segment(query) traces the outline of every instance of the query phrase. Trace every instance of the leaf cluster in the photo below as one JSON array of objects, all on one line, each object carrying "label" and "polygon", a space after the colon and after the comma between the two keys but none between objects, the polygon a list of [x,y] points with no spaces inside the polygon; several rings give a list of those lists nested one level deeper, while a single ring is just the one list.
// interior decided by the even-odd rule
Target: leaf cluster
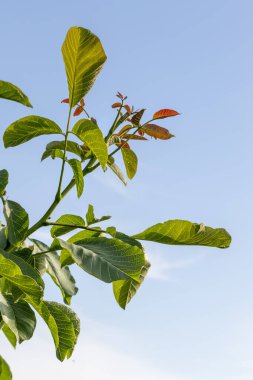
[{"label": "leaf cluster", "polygon": [[[102,223],[109,220],[110,216],[95,217],[93,205],[89,205],[85,215],[64,214],[55,221],[51,216],[55,209],[72,188],[76,187],[77,197],[81,197],[85,189],[86,176],[101,166],[104,172],[109,169],[126,185],[127,181],[123,172],[116,162],[117,152],[121,153],[128,179],[133,179],[138,169],[138,157],[130,145],[135,142],[146,142],[149,137],[162,140],[168,140],[174,137],[166,128],[156,124],[157,120],[178,116],[178,112],[170,108],[162,109],[154,113],[152,119],[144,122],[145,109],[135,110],[133,106],[126,104],[127,97],[117,92],[118,101],[111,106],[117,113],[105,136],[95,118],[89,116],[84,99],[107,59],[99,38],[88,30],[80,27],[73,27],[68,32],[62,47],[62,53],[66,71],[69,96],[61,102],[69,106],[66,130],[53,121],[41,116],[29,115],[13,122],[4,132],[3,139],[5,148],[15,147],[43,135],[58,135],[48,142],[42,154],[41,161],[48,158],[60,160],[61,164],[58,186],[52,203],[43,215],[34,225],[30,225],[28,212],[17,202],[9,199],[8,188],[9,173],[6,169],[0,170],[0,195],[3,206],[4,222],[0,224],[0,328],[13,347],[32,338],[35,329],[37,315],[43,319],[51,332],[55,346],[57,358],[62,361],[71,356],[80,330],[80,323],[78,317],[70,307],[71,299],[77,292],[75,280],[71,272],[71,266],[76,265],[88,274],[107,283],[112,283],[114,297],[121,308],[125,309],[140,287],[148,273],[150,264],[141,241],[150,241],[171,245],[197,245],[226,248],[230,245],[231,237],[223,228],[213,228],[183,220],[171,220],[157,224],[131,236],[119,231],[115,226],[103,227]],[[0,80],[0,98],[16,101],[28,107],[32,107],[28,98],[18,87]],[[44,275],[49,276],[62,294],[64,304],[44,300]],[[49,225],[52,241],[50,246],[36,239],[36,231]],[[11,373],[6,362],[0,356],[0,379],[11,380]],[[72,169],[72,175],[67,186],[62,188],[66,164]],[[71,117],[82,117],[72,126]]]}]

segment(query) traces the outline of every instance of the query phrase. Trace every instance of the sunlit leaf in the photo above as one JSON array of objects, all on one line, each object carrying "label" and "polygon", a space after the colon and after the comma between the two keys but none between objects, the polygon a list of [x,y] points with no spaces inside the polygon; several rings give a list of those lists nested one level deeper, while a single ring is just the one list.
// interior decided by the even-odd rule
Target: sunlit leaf
[{"label": "sunlit leaf", "polygon": [[155,124],[147,124],[141,128],[141,131],[145,133],[150,136],[155,137],[153,138],[159,139],[166,140],[176,136],[170,134],[170,133],[167,129],[159,126]]},{"label": "sunlit leaf", "polygon": [[138,163],[138,159],[136,155],[131,149],[123,147],[121,150],[122,155],[126,170],[128,178],[131,179],[135,176],[137,169]]},{"label": "sunlit leaf", "polygon": [[153,119],[161,119],[174,116],[180,115],[177,111],[170,109],[162,109],[160,110],[155,113],[154,112]]},{"label": "sunlit leaf", "polygon": [[90,31],[81,27],[71,27],[68,31],[62,47],[62,52],[67,76],[69,92],[70,106],[72,108],[85,96],[92,86],[106,59],[106,56],[100,41],[97,36],[96,36]]},{"label": "sunlit leaf", "polygon": [[32,109],[32,106],[28,98],[21,90],[21,89],[9,82],[4,81],[0,80],[0,98],[2,98],[13,101],[18,102],[28,107],[31,107]]},{"label": "sunlit leaf", "polygon": [[83,108],[81,106],[77,106],[73,114],[73,116],[77,116],[81,114],[83,112]]},{"label": "sunlit leaf", "polygon": [[17,343],[17,339],[16,336],[9,327],[5,324],[4,324],[2,328],[2,331],[10,343],[13,347],[14,348],[16,348]]},{"label": "sunlit leaf", "polygon": [[11,253],[0,250],[0,275],[16,286],[30,298],[31,298],[37,303],[39,302],[43,295],[44,284],[42,279],[36,270],[35,270],[21,258]]},{"label": "sunlit leaf", "polygon": [[2,356],[0,356],[0,380],[12,380],[12,374],[10,370],[9,366],[5,360],[4,360]]},{"label": "sunlit leaf", "polygon": [[108,159],[108,153],[107,146],[104,140],[103,135],[101,131],[97,125],[88,119],[81,119],[73,126],[72,133],[79,137],[82,141],[86,143],[93,153],[97,158],[101,165],[104,170]]},{"label": "sunlit leaf", "polygon": [[138,282],[132,279],[121,280],[114,282],[113,283],[113,290],[115,298],[117,302],[121,308],[125,309],[127,304],[128,304],[135,295],[139,288],[143,282],[148,272],[149,266],[150,268],[150,264],[146,259],[146,262],[141,271],[140,277]]},{"label": "sunlit leaf", "polygon": [[163,223],[160,223],[153,226],[140,233],[133,236],[135,239],[152,241],[164,244],[175,245],[191,245],[210,246],[220,248],[228,248],[231,242],[231,237],[225,229],[221,228],[213,228],[204,226],[203,224],[193,223],[183,220],[170,220]]},{"label": "sunlit leaf", "polygon": [[118,108],[122,106],[122,103],[118,102],[115,103],[111,105],[113,106],[110,107],[114,108]]},{"label": "sunlit leaf", "polygon": [[96,218],[94,212],[94,207],[90,204],[89,204],[87,213],[86,214],[86,222],[88,226],[93,224],[108,220],[109,218],[110,220],[111,216],[103,216],[100,218]]},{"label": "sunlit leaf", "polygon": [[81,162],[76,159],[69,159],[67,162],[71,167],[73,171],[75,181],[77,192],[78,199],[82,195],[84,187],[84,180],[82,170]]},{"label": "sunlit leaf", "polygon": [[[83,218],[79,216],[70,214],[65,214],[58,218],[55,223],[60,225],[55,225],[51,228],[50,232],[52,237],[55,237],[63,235],[77,228],[76,226],[84,227],[85,223]],[[61,224],[67,225],[65,226],[61,226]]]},{"label": "sunlit leaf", "polygon": [[41,135],[58,134],[63,134],[61,129],[56,123],[51,120],[38,116],[27,116],[20,119],[11,124],[5,131],[3,136],[4,144],[5,148],[16,146],[26,142],[36,137]]},{"label": "sunlit leaf", "polygon": [[68,307],[55,302],[44,301],[39,304],[41,305],[32,304],[33,306],[45,321],[49,328],[55,343],[56,351],[57,358],[62,361],[66,358],[70,357],[72,353],[78,337],[80,330],[80,323],[79,319],[75,313]]}]

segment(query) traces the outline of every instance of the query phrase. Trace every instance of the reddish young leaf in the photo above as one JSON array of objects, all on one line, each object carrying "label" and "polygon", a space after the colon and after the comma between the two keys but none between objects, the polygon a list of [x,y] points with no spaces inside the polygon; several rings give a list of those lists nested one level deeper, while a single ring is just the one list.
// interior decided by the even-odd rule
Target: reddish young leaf
[{"label": "reddish young leaf", "polygon": [[121,142],[122,140],[122,148],[126,149],[130,149],[130,147],[128,143],[127,141],[126,143],[126,141],[122,139]]},{"label": "reddish young leaf", "polygon": [[160,110],[155,113],[154,112],[153,119],[161,119],[174,116],[180,115],[177,111],[170,109],[163,109],[161,110]]},{"label": "reddish young leaf", "polygon": [[69,99],[67,98],[65,99],[64,99],[60,102],[63,103],[69,103]]},{"label": "reddish young leaf", "polygon": [[121,103],[117,102],[115,103],[110,107],[115,108],[121,107]]},{"label": "reddish young leaf", "polygon": [[131,119],[131,122],[134,124],[132,125],[136,125],[138,126],[142,117],[144,112],[145,112],[145,109],[142,109],[136,113]]},{"label": "reddish young leaf", "polygon": [[144,135],[144,131],[141,129],[139,129],[138,132],[139,135],[142,136]]},{"label": "reddish young leaf", "polygon": [[130,147],[128,143],[124,140],[122,139],[120,144],[117,143],[116,145],[119,147],[126,149],[130,149]]},{"label": "reddish young leaf", "polygon": [[128,125],[130,124],[126,125],[118,132],[118,135],[120,135],[132,128],[132,125]]},{"label": "reddish young leaf", "polygon": [[131,109],[129,105],[124,105],[125,110],[130,114],[131,114]]},{"label": "reddish young leaf", "polygon": [[124,138],[128,139],[137,140],[147,140],[146,138],[141,135],[134,135],[126,134],[125,133]]},{"label": "reddish young leaf", "polygon": [[84,99],[81,99],[80,102],[81,106],[84,107],[85,105]]},{"label": "reddish young leaf", "polygon": [[74,112],[73,116],[78,116],[79,115],[83,112],[83,108],[79,106],[77,106]]},{"label": "reddish young leaf", "polygon": [[117,92],[116,96],[122,100],[124,100],[124,96],[119,92]]},{"label": "reddish young leaf", "polygon": [[153,137],[157,139],[157,138],[159,139],[166,140],[176,136],[170,134],[170,133],[167,129],[159,126],[155,124],[148,124],[144,126],[143,126],[141,130],[148,135]]}]

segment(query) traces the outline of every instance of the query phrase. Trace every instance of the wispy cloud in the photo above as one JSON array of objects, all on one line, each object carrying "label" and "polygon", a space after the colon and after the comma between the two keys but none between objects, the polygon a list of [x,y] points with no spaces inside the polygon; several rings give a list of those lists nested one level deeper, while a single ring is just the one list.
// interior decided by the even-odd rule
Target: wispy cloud
[{"label": "wispy cloud", "polygon": [[103,343],[103,339],[98,339],[98,328],[103,338],[108,327],[99,325],[92,328],[96,328],[95,338],[92,338],[92,331],[89,332],[89,337],[84,333],[78,343],[75,353],[71,359],[63,363],[58,362],[53,351],[53,344],[48,336],[44,337],[41,333],[35,337],[34,341],[24,345],[16,352],[10,351],[2,354],[11,366],[16,380],[30,380],[36,378],[36,380],[53,379],[69,380],[70,379],[81,380],[85,379],[90,380],[152,380],[156,379],[163,380],[192,380],[192,378],[182,376],[179,374],[171,374],[154,367],[132,353],[132,355],[124,352],[120,343],[121,339],[120,333],[117,329],[109,328],[109,333],[117,339],[114,344]]},{"label": "wispy cloud", "polygon": [[181,259],[177,260],[173,259],[169,259],[164,253],[155,249],[151,249],[153,250],[149,253],[147,249],[148,256],[152,264],[149,273],[149,278],[156,279],[156,280],[175,281],[175,277],[174,275],[177,270],[181,270],[195,265],[198,262],[203,259],[204,255],[197,255],[193,258]]}]

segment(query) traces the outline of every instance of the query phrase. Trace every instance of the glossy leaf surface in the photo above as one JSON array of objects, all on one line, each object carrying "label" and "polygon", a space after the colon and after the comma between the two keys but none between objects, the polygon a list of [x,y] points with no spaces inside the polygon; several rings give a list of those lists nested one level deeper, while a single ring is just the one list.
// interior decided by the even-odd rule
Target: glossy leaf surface
[{"label": "glossy leaf surface", "polygon": [[145,262],[143,251],[137,247],[125,243],[117,239],[109,239],[103,237],[99,238],[95,238],[85,239],[75,244],[68,243],[60,239],[58,239],[62,247],[69,251],[71,254],[73,259],[83,270],[105,282],[110,282],[131,277],[137,281],[139,281],[140,272]]},{"label": "glossy leaf surface", "polygon": [[59,225],[60,226],[55,225],[51,228],[50,232],[52,237],[55,237],[63,235],[77,228],[76,227],[76,226],[80,226],[84,227],[85,223],[83,218],[79,216],[70,214],[65,214],[61,216],[61,217],[57,219],[55,223],[68,225],[67,226],[63,226]]},{"label": "glossy leaf surface", "polygon": [[161,119],[174,116],[180,115],[177,111],[170,109],[162,109],[160,110],[155,113],[154,112],[153,119]]},{"label": "glossy leaf surface", "polygon": [[130,149],[128,149],[122,148],[121,151],[127,174],[128,178],[131,179],[135,176],[137,170],[138,160],[138,159],[135,153]]},{"label": "glossy leaf surface", "polygon": [[68,31],[62,47],[62,53],[65,66],[68,83],[70,108],[74,107],[87,93],[93,85],[94,82],[103,65],[106,60],[106,56],[101,43],[97,36],[96,36],[90,31],[81,27],[71,27]]},{"label": "glossy leaf surface", "polygon": [[76,314],[69,308],[65,306],[55,302],[44,301],[37,305],[33,305],[36,310],[41,316],[44,320],[48,326],[52,335],[55,344],[57,357],[61,362],[66,358],[70,357],[72,353],[78,337],[80,330],[80,322]]},{"label": "glossy leaf surface", "polygon": [[28,98],[21,90],[21,89],[9,82],[4,81],[0,80],[0,98],[2,98],[13,101],[18,102],[28,107],[32,107],[32,106]]},{"label": "glossy leaf surface", "polygon": [[108,158],[108,153],[107,146],[104,140],[103,135],[101,131],[97,125],[88,119],[81,119],[73,126],[72,133],[73,133],[84,142],[86,143],[98,160],[103,168],[105,169]]},{"label": "glossy leaf surface", "polygon": [[170,220],[163,223],[160,223],[153,226],[140,233],[133,236],[135,239],[152,241],[164,244],[175,245],[191,245],[210,246],[220,248],[228,248],[231,242],[231,237],[225,229],[221,228],[213,228],[204,226],[204,225],[183,220]]},{"label": "glossy leaf surface", "polygon": [[67,162],[71,167],[73,171],[75,182],[77,191],[77,195],[79,199],[80,198],[83,192],[84,188],[84,180],[82,170],[81,162],[76,159],[69,159]]},{"label": "glossy leaf surface", "polygon": [[21,242],[25,239],[29,224],[29,218],[27,213],[23,207],[16,202],[9,200],[7,200],[4,205],[4,213],[7,224],[8,230],[8,240],[9,240],[11,244],[15,245]]},{"label": "glossy leaf surface", "polygon": [[5,148],[16,146],[26,142],[34,138],[42,135],[59,134],[63,134],[61,129],[56,123],[49,119],[43,117],[37,116],[27,116],[20,119],[11,124],[5,131],[3,136],[4,144]]},{"label": "glossy leaf surface", "polygon": [[147,260],[141,271],[140,277],[138,282],[132,279],[121,280],[114,282],[113,283],[113,290],[115,298],[117,302],[121,308],[125,309],[127,304],[128,304],[135,295],[145,278],[148,272],[150,265],[148,261]]},{"label": "glossy leaf surface", "polygon": [[44,285],[43,281],[36,270],[35,270],[21,258],[11,253],[0,250],[0,275],[5,278],[14,285],[27,295],[28,297],[33,299],[37,304],[43,296]]}]

